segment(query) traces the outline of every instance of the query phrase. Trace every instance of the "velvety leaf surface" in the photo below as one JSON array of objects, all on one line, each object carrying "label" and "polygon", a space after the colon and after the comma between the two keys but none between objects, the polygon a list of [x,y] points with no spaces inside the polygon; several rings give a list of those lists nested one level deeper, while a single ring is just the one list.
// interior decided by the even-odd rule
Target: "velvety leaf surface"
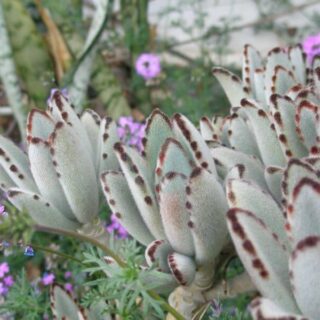
[{"label": "velvety leaf surface", "polygon": [[36,109],[32,109],[34,110],[31,110],[28,116],[27,123],[27,137],[35,137],[39,138],[43,140],[47,140],[54,129],[54,122],[50,115],[45,111],[40,110]]},{"label": "velvety leaf surface", "polygon": [[78,223],[67,218],[58,210],[50,203],[39,195],[34,193],[21,190],[16,188],[13,188],[8,190],[8,198],[10,202],[20,210],[26,210],[37,224],[60,229],[65,229],[76,230],[80,226]]},{"label": "velvety leaf surface", "polygon": [[215,176],[217,175],[216,168],[209,149],[200,133],[190,121],[184,116],[180,114],[176,114],[174,117],[174,131],[179,138],[179,140],[191,154],[195,163],[204,168],[208,170]]},{"label": "velvety leaf surface", "polygon": [[283,167],[285,164],[285,158],[282,150],[276,133],[268,114],[263,110],[252,100],[243,99],[241,103],[248,117],[257,142],[262,160],[265,165],[270,166],[270,165]]},{"label": "velvety leaf surface", "polygon": [[276,301],[278,305],[284,309],[294,313],[299,312],[293,296],[289,278],[288,260],[289,254],[284,247],[278,240],[277,236],[270,230],[266,227],[264,223],[251,212],[237,208],[229,209],[227,222],[229,230],[237,251],[247,271],[260,292],[265,297],[271,300]]},{"label": "velvety leaf surface", "polygon": [[157,162],[158,157],[161,147],[167,138],[173,137],[172,126],[170,119],[163,113],[159,109],[155,109],[152,113],[147,120],[146,125],[144,143],[144,151],[145,155],[150,171],[154,172]]},{"label": "velvety leaf surface", "polygon": [[216,258],[220,251],[227,241],[227,232],[225,218],[228,208],[224,192],[222,186],[214,177],[214,176],[205,170],[197,167],[191,174],[190,176],[188,185],[186,189],[187,197],[186,207],[190,215],[190,220],[188,223],[193,238],[195,249],[195,258],[198,265],[202,266],[206,266],[211,263]]},{"label": "velvety leaf surface", "polygon": [[64,215],[68,218],[72,219],[76,219],[76,218],[69,205],[61,185],[54,166],[55,162],[53,162],[51,157],[49,145],[43,141],[39,139],[32,138],[29,143],[28,154],[30,162],[30,167],[33,177],[42,196],[55,206]]},{"label": "velvety leaf surface", "polygon": [[111,171],[107,171],[101,175],[101,181],[105,196],[111,209],[119,220],[121,224],[136,240],[145,245],[150,244],[154,239],[144,222],[140,214],[124,176],[121,172]]},{"label": "velvety leaf surface", "polygon": [[253,133],[249,128],[245,121],[235,113],[230,116],[230,123],[228,133],[230,144],[231,146],[240,151],[249,155],[252,155],[260,158],[259,150]]},{"label": "velvety leaf surface", "polygon": [[320,311],[320,307],[319,303],[320,299],[320,288],[319,284],[320,274],[319,266],[320,262],[320,236],[309,236],[298,242],[291,257],[290,264],[290,269],[292,273],[292,277],[291,280],[296,300],[303,314],[311,319],[315,319],[319,318]]},{"label": "velvety leaf surface", "polygon": [[186,192],[187,179],[186,176],[172,172],[169,172],[162,180],[160,186],[159,198],[160,212],[165,233],[168,240],[174,250],[182,254],[191,256],[194,255],[194,246],[192,236],[188,225],[189,217],[188,210],[186,206],[187,197]]},{"label": "velvety leaf surface", "polygon": [[250,308],[251,314],[254,320],[260,320],[308,320],[308,319],[304,317],[297,314],[293,314],[288,312],[288,311],[281,308],[276,304],[276,301],[272,301],[268,299],[262,298],[257,298],[251,303]]},{"label": "velvety leaf surface", "polygon": [[39,192],[32,178],[27,157],[22,150],[18,148],[15,144],[8,139],[4,137],[0,136],[0,165],[5,172],[18,187],[36,192]]},{"label": "velvety leaf surface", "polygon": [[265,174],[264,172],[266,182],[268,186],[269,190],[274,197],[280,205],[282,198],[281,183],[284,171],[281,167],[270,166],[265,169]]},{"label": "velvety leaf surface", "polygon": [[168,264],[171,271],[174,276],[179,284],[184,286],[189,285],[191,284],[195,276],[196,270],[196,266],[193,260],[193,259],[188,256],[187,256],[174,252],[168,256]]},{"label": "velvety leaf surface", "polygon": [[279,237],[280,241],[288,247],[288,240],[285,231],[285,219],[279,206],[268,193],[259,188],[259,187],[250,181],[240,180],[229,180],[227,186],[227,197],[230,208],[238,208],[243,210],[252,212],[260,219]]},{"label": "velvety leaf surface", "polygon": [[306,177],[298,182],[293,191],[292,199],[292,203],[289,203],[287,210],[287,216],[288,226],[294,245],[306,237],[313,235],[320,236],[320,184],[318,179],[314,180]]},{"label": "velvety leaf surface", "polygon": [[166,272],[170,272],[170,269],[168,263],[168,257],[172,252],[173,254],[173,250],[170,244],[165,240],[154,240],[154,241],[150,243],[146,249],[145,254],[146,260],[149,266],[153,264],[155,264],[159,267],[160,271]]},{"label": "velvety leaf surface", "polygon": [[51,297],[52,309],[53,313],[57,318],[59,320],[67,319],[74,320],[85,320],[86,318],[82,311],[80,307],[72,297],[64,290],[60,286],[54,285],[51,292]]},{"label": "velvety leaf surface", "polygon": [[92,159],[92,154],[89,153],[91,149],[87,150],[82,148],[83,146],[77,142],[79,142],[79,136],[76,136],[74,130],[69,125],[62,122],[58,122],[54,132],[50,138],[50,150],[53,161],[56,163],[55,169],[67,200],[72,210],[79,221],[83,223],[91,221],[98,214],[99,196],[99,192],[96,175]]},{"label": "velvety leaf surface", "polygon": [[295,118],[295,111],[296,107],[293,101],[289,98],[285,96],[283,97],[279,95],[273,95],[271,98],[270,110],[273,118],[273,122],[277,133],[279,138],[280,144],[285,155],[288,160],[292,157],[296,157],[300,158],[308,154],[308,150],[303,144],[296,131]]},{"label": "velvety leaf surface", "polygon": [[155,239],[166,239],[157,202],[155,196],[154,191],[148,180],[148,174],[151,171],[141,170],[142,163],[136,157],[132,158],[127,151],[130,150],[119,143],[115,145],[116,154],[122,170],[127,181],[129,188],[141,215],[151,233]]},{"label": "velvety leaf surface", "polygon": [[103,118],[101,121],[99,133],[98,144],[98,152],[96,161],[99,165],[99,174],[100,174],[107,170],[120,170],[120,165],[114,151],[114,145],[120,141],[117,132],[117,128],[116,123],[109,118]]},{"label": "velvety leaf surface", "polygon": [[213,74],[218,80],[220,84],[224,90],[230,102],[231,106],[236,106],[240,104],[241,99],[242,99],[248,96],[248,94],[244,91],[243,87],[242,82],[239,77],[227,70],[219,67],[220,68],[214,68],[213,70]]}]

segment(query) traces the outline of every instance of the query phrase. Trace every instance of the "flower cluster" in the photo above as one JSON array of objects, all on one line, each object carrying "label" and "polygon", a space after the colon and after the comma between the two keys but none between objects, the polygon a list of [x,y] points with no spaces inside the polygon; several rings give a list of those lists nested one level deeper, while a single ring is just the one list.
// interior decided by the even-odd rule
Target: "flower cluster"
[{"label": "flower cluster", "polygon": [[117,131],[120,138],[123,143],[131,146],[135,146],[140,152],[143,148],[142,144],[142,140],[144,136],[145,126],[145,125],[139,122],[134,121],[134,119],[130,116],[124,116],[119,118]]},{"label": "flower cluster", "polygon": [[[43,286],[49,286],[53,284],[55,282],[56,278],[55,274],[51,272],[49,273],[44,273],[44,274],[41,279],[41,281],[40,281]],[[72,293],[73,291],[73,284],[70,282],[72,278],[72,273],[71,271],[67,271],[64,273],[64,277],[66,281],[69,281],[64,284],[64,289],[68,292]]]},{"label": "flower cluster", "polygon": [[5,296],[8,292],[10,287],[14,284],[14,280],[12,276],[13,275],[9,275],[10,270],[9,266],[7,262],[4,262],[0,264],[0,296]]},{"label": "flower cluster", "polygon": [[112,214],[111,217],[111,222],[106,228],[109,233],[113,233],[119,238],[123,239],[128,237],[128,234],[126,230],[119,222],[115,214]]}]

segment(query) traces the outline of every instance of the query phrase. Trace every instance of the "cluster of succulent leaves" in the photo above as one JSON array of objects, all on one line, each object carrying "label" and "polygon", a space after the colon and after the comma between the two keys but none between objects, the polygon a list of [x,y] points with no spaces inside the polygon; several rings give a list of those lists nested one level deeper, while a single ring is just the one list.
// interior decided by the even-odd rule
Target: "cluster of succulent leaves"
[{"label": "cluster of succulent leaves", "polygon": [[[251,304],[252,314],[255,319],[278,317],[292,317],[292,319],[316,319],[320,313],[317,302],[320,292],[311,285],[320,277],[316,270],[319,259],[319,234],[320,230],[318,209],[319,193],[319,106],[319,56],[311,62],[306,60],[299,46],[291,47],[286,51],[280,48],[271,50],[264,64],[259,54],[251,46],[246,46],[244,52],[243,81],[222,68],[213,70],[224,88],[233,106],[230,116],[224,119],[221,125],[207,126],[208,122],[205,118],[202,123],[203,133],[220,138],[227,145],[238,151],[238,156],[245,153],[253,155],[261,161],[265,181],[268,187],[262,185],[257,175],[253,176],[250,167],[240,160],[237,172],[229,173],[226,189],[230,209],[227,215],[229,230],[238,253],[256,286],[264,298],[258,299]],[[218,160],[223,165],[223,157]]]},{"label": "cluster of succulent leaves", "polygon": [[[100,240],[101,227],[97,222],[100,204],[100,177],[108,203],[133,237],[148,247],[144,256],[135,242],[128,240],[120,248],[109,246],[126,262],[122,266],[110,256],[104,257],[100,250],[80,246],[73,252],[84,257],[84,271],[88,272],[90,281],[83,285],[86,291],[82,304],[87,310],[82,310],[60,287],[55,286],[52,292],[53,312],[59,316],[69,308],[71,314],[88,315],[89,320],[99,318],[99,310],[125,318],[164,317],[163,301],[154,296],[153,290],[159,291],[165,299],[169,293],[162,290],[164,285],[170,291],[179,285],[185,288],[192,287],[204,273],[203,292],[218,280],[226,276],[218,269],[214,270],[222,252],[228,246],[227,227],[222,215],[230,207],[227,217],[229,231],[240,258],[262,296],[251,304],[252,316],[256,319],[284,316],[294,319],[314,319],[318,316],[317,301],[319,289],[311,284],[320,278],[314,267],[319,263],[320,227],[317,212],[319,205],[319,108],[320,68],[319,59],[315,59],[313,65],[309,65],[298,45],[285,50],[278,48],[271,50],[265,62],[254,48],[245,46],[242,78],[224,69],[215,69],[214,73],[224,88],[232,106],[230,115],[223,118],[202,118],[200,122],[200,134],[192,123],[182,115],[176,114],[170,118],[159,111],[154,111],[147,122],[144,154],[140,155],[135,149],[120,144],[115,131],[115,123],[89,109],[79,119],[68,100],[57,90],[50,97],[48,111],[31,111],[28,123],[28,158],[10,142],[1,137],[0,186],[9,192],[9,200],[20,209],[26,208],[37,223],[51,227],[91,233]],[[22,273],[2,307],[15,312],[19,316],[33,307],[30,319],[47,311],[48,294],[46,290],[35,298],[33,290]],[[208,99],[210,85],[204,82],[208,74],[203,74],[201,62],[186,78],[199,85],[189,94],[196,99],[189,99],[187,109],[193,110],[199,94],[204,97],[201,102],[208,107],[215,99]],[[141,48],[147,48],[149,35],[132,32],[123,40],[134,58]],[[43,79],[34,75],[29,62],[21,65],[30,79],[21,79],[29,85]],[[31,43],[37,43],[37,32],[28,15],[21,13],[30,32]],[[164,109],[174,101],[179,112],[179,106],[184,107],[184,101],[170,97],[164,99]],[[34,102],[44,100],[44,93],[39,89],[33,94],[31,85],[29,94]],[[19,6],[17,13],[25,11],[20,2],[12,1],[6,8],[8,15],[12,14],[12,6]],[[142,88],[136,101],[149,99],[153,93]],[[193,121],[207,113],[202,108],[191,113]],[[124,28],[132,31],[137,17],[133,15]],[[15,224],[13,232],[20,237],[25,224]],[[185,85],[174,89],[180,97],[189,92]],[[215,319],[214,306],[209,306],[206,317]],[[122,1],[124,17],[131,7],[126,1]],[[235,318],[245,319],[248,314],[236,312]],[[179,195],[174,201],[175,211],[172,215],[172,195]],[[227,319],[231,315],[227,312],[219,314],[221,319]],[[132,84],[143,87],[133,75]],[[169,86],[176,83],[166,79],[161,81]],[[99,85],[107,81],[100,73]],[[72,173],[76,171],[83,173],[81,179]],[[147,10],[147,2],[143,2],[142,13]],[[8,32],[12,34],[15,27],[8,25]],[[232,250],[226,254],[228,259],[235,254]],[[16,45],[12,44],[14,53],[18,54]],[[146,258],[149,266],[141,266]],[[142,28],[146,28],[147,22],[144,18]],[[66,150],[73,156],[69,159]]]}]

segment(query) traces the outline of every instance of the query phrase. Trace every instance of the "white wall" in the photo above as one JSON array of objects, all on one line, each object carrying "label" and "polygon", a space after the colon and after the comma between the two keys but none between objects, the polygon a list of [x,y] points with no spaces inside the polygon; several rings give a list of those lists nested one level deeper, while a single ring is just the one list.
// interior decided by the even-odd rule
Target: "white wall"
[{"label": "white wall", "polygon": [[[258,20],[258,13],[255,5],[252,0],[205,0],[199,1],[195,0],[194,2],[203,7],[208,14],[208,16],[205,21],[206,27],[218,24],[221,17],[229,17],[233,20],[235,16],[240,16],[242,20],[235,22],[240,25]],[[272,48],[283,44],[276,34],[269,32],[260,32],[255,35],[252,29],[246,29],[244,30],[232,33],[232,38],[230,44],[230,49],[233,53],[229,54],[224,57],[224,63],[241,63],[241,55],[244,44],[248,43],[252,44],[264,54],[266,54]],[[165,8],[171,5],[176,6],[182,0],[152,0],[150,3],[149,16],[150,22],[157,25],[157,33],[159,37],[167,38],[173,35],[181,41],[189,39],[200,35],[200,33],[188,34],[183,33],[179,28],[171,27],[171,23],[179,16],[175,13],[167,14],[164,19],[159,20],[159,13]],[[284,21],[293,27],[300,27],[308,23],[305,13],[320,9],[320,2],[319,4],[311,6],[306,9],[278,19],[277,21]],[[193,57],[199,54],[199,48],[197,43],[175,47],[188,56]],[[189,8],[181,7],[182,17],[189,25],[193,23],[195,16],[194,12]],[[305,3],[312,1],[310,0],[295,0],[293,4],[298,5]],[[215,38],[212,39],[214,45]],[[276,2],[278,0],[269,0]]]}]

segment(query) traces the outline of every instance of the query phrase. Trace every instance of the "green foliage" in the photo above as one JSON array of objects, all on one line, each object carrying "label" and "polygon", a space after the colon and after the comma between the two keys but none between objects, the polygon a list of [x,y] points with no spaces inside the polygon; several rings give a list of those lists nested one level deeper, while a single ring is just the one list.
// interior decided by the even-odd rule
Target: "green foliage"
[{"label": "green foliage", "polygon": [[[91,247],[84,254],[86,259],[84,262],[90,266],[85,271],[89,272],[93,279],[85,284],[91,288],[84,297],[82,304],[87,308],[98,303],[103,299],[108,301],[108,307],[105,312],[118,315],[123,319],[145,319],[152,315],[163,320],[164,313],[159,302],[149,295],[148,290],[152,290],[156,286],[158,281],[161,282],[161,274],[153,268],[142,270],[140,265],[144,259],[141,249],[134,240],[125,240],[118,249],[119,255],[124,258],[127,264],[124,268],[120,268],[112,264],[108,264],[103,258],[101,253]],[[112,274],[112,277],[107,278],[102,274]],[[145,280],[152,279],[156,280],[149,282]]]},{"label": "green foliage", "polygon": [[[93,87],[96,91],[96,95],[100,102],[107,108],[107,112],[113,119],[117,119],[121,116],[130,115],[130,108],[128,102],[125,98],[120,85],[118,81],[112,71],[111,67],[106,63],[103,60],[100,56],[98,56],[93,67],[92,82]],[[105,89],[108,88],[108,90]]]},{"label": "green foliage", "polygon": [[31,99],[38,108],[43,106],[52,85],[53,73],[53,65],[43,39],[41,35],[38,31],[33,21],[28,12],[20,0],[3,0],[4,13],[7,27],[11,43],[12,49],[17,71],[19,76],[23,82],[23,85]]},{"label": "green foliage", "polygon": [[48,290],[40,291],[27,280],[25,272],[23,268],[15,283],[9,291],[4,302],[0,304],[0,315],[8,313],[13,314],[15,319],[26,319],[26,315],[29,320],[35,320],[42,319],[44,314],[50,314],[50,306]]},{"label": "green foliage", "polygon": [[8,213],[7,217],[1,219],[0,230],[0,240],[9,240],[16,243],[20,240],[23,240],[23,242],[27,243],[31,240],[32,232],[31,225],[32,227],[32,221],[29,215],[24,211],[19,212],[16,208],[9,204],[6,204],[6,209]]},{"label": "green foliage", "polygon": [[192,67],[165,66],[164,68],[166,75],[161,86],[164,90],[164,92],[168,92],[163,99],[159,102],[162,110],[166,112],[170,116],[176,112],[181,112],[196,124],[201,116],[207,116],[211,117],[214,114],[226,115],[228,111],[228,102],[225,96],[218,86],[211,73],[212,65],[208,64],[201,60],[196,60]]}]

